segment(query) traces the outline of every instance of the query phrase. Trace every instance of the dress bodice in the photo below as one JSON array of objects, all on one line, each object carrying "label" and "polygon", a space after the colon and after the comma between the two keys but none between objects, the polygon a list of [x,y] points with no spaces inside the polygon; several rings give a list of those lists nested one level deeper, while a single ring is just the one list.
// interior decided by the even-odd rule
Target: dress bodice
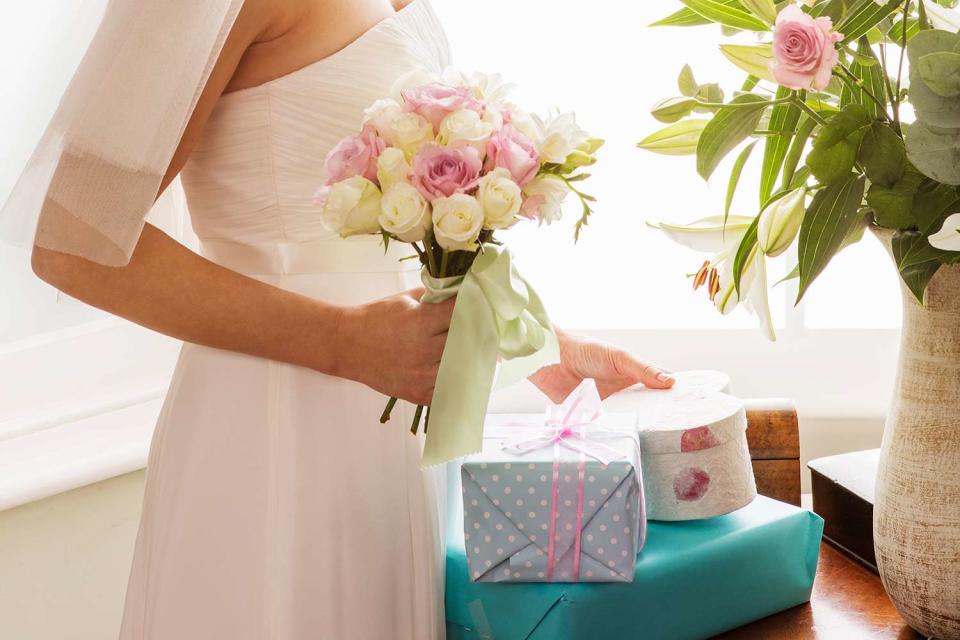
[{"label": "dress bodice", "polygon": [[221,242],[263,246],[342,241],[322,225],[319,209],[311,202],[324,177],[323,164],[328,151],[342,138],[359,131],[365,109],[378,99],[388,96],[397,78],[416,68],[439,72],[448,64],[449,50],[444,31],[427,0],[416,0],[380,22],[345,47],[323,59],[261,85],[222,95],[181,175],[194,230],[202,243],[211,246]]}]

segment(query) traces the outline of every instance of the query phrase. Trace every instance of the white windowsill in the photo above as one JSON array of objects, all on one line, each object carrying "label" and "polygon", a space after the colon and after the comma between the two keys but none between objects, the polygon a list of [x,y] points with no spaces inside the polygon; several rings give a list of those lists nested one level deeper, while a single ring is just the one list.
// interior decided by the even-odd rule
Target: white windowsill
[{"label": "white windowsill", "polygon": [[0,448],[0,512],[54,495],[144,468],[146,464],[150,441],[163,399],[155,399],[1,441]]}]

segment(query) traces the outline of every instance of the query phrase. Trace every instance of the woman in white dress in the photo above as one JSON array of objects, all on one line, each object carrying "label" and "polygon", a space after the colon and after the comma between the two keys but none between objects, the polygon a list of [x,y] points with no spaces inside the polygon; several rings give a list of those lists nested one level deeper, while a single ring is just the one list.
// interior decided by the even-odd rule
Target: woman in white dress
[{"label": "woman in white dress", "polygon": [[[442,488],[435,472],[418,469],[422,441],[409,433],[407,418],[378,424],[385,395],[428,405],[453,304],[421,305],[412,266],[379,249],[376,237],[342,241],[323,228],[310,196],[321,181],[323,158],[337,140],[357,129],[366,106],[387,94],[397,77],[417,67],[438,71],[448,64],[448,43],[427,0],[392,6],[389,0],[210,0],[226,8],[214,30],[212,56],[153,198],[181,174],[194,228],[202,244],[199,256],[148,224],[114,253],[97,250],[87,238],[117,222],[75,213],[93,199],[122,210],[139,206],[123,195],[135,181],[107,171],[92,186],[78,177],[97,171],[98,161],[64,147],[42,206],[32,262],[37,275],[78,299],[185,341],[150,449],[142,515],[120,635],[126,640],[359,639],[427,639],[444,637],[442,555]],[[563,363],[537,372],[531,379],[552,399],[560,400],[584,377],[596,377],[605,395],[635,383],[669,387],[672,378],[616,349],[559,332]],[[86,107],[83,126],[102,120],[94,136],[74,136],[92,146],[110,143],[111,121],[121,128],[139,116],[112,102],[102,113]],[[198,12],[196,0],[113,0],[141,12]]]}]

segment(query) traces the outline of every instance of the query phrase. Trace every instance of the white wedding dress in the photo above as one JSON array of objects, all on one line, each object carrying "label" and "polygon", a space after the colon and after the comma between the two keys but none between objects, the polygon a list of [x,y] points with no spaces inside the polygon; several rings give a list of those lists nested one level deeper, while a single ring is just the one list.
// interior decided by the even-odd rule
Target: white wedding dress
[{"label": "white wedding dress", "polygon": [[[377,421],[386,398],[361,384],[278,362],[185,343],[150,448],[143,510],[127,592],[121,634],[123,640],[355,640],[425,640],[444,637],[442,554],[443,481],[438,470],[420,471],[421,439],[409,434],[410,412],[398,406],[388,425]],[[324,155],[341,137],[358,132],[365,107],[388,94],[397,77],[419,67],[439,72],[448,62],[448,43],[427,0],[415,0],[335,54],[266,84],[223,95],[181,176],[194,226],[205,256],[222,265],[280,287],[342,305],[359,304],[418,285],[415,261],[398,262],[407,252],[397,243],[386,256],[377,238],[338,239],[321,226],[319,211],[310,201],[321,180]]]}]

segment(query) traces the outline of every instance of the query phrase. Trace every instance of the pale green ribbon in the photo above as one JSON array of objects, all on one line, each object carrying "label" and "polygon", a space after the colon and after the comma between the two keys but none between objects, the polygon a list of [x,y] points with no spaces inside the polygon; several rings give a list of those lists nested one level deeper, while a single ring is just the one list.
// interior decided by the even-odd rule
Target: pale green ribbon
[{"label": "pale green ribbon", "polygon": [[420,275],[426,289],[422,302],[437,303],[456,295],[456,301],[434,391],[421,466],[426,467],[481,451],[484,421],[497,367],[498,356],[502,358],[496,387],[507,386],[525,378],[542,367],[559,362],[559,347],[552,325],[538,295],[520,275],[513,264],[508,249],[487,243],[465,276],[435,278],[424,269]]}]

